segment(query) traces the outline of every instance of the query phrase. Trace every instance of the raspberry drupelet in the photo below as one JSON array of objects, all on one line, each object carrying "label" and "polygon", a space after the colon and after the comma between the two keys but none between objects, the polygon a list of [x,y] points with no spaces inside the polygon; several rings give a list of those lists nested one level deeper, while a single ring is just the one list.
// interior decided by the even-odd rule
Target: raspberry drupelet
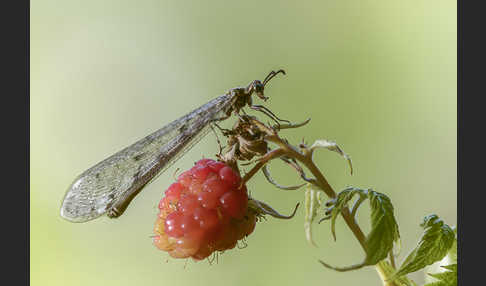
[{"label": "raspberry drupelet", "polygon": [[160,211],[154,229],[155,234],[153,241],[156,247],[167,252],[174,258],[186,258],[191,257],[195,260],[202,260],[216,251],[222,251],[234,248],[238,240],[242,239],[253,232],[256,222],[256,214],[248,209],[248,199],[247,190],[245,185],[238,189],[241,182],[241,176],[225,163],[203,158],[195,164],[195,166],[179,175],[176,182],[169,186],[159,204]]}]

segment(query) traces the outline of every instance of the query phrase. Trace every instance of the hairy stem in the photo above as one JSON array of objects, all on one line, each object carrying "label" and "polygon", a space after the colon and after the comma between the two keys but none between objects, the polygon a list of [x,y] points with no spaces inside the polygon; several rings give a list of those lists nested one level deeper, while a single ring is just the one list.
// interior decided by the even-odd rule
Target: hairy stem
[{"label": "hairy stem", "polygon": [[[320,188],[329,198],[334,199],[337,195],[317,166],[314,163],[312,159],[313,150],[308,149],[303,142],[300,146],[300,150],[290,144],[285,140],[279,137],[277,133],[278,129],[269,127],[253,118],[249,120],[263,132],[266,133],[265,140],[276,144],[280,147],[271,151],[264,155],[258,163],[243,178],[242,183],[247,181],[260,169],[271,160],[276,158],[283,157],[290,158],[301,162],[311,172],[315,179],[308,179],[301,169],[299,172],[303,178]],[[352,214],[347,206],[341,209],[342,216],[348,226],[351,230],[365,252],[367,248],[366,241],[366,237],[356,221],[355,218],[357,208],[360,202],[359,201]],[[375,265],[376,270],[382,279],[383,285],[388,286],[397,286],[394,282],[387,281],[388,273],[386,268],[387,262],[383,261]]]},{"label": "hairy stem", "polygon": [[[310,156],[306,156],[292,148],[288,148],[286,154],[290,157],[292,157],[299,161],[306,166],[315,178],[318,185],[330,198],[335,198],[337,194],[336,193],[325,178],[317,167],[312,160]],[[366,249],[366,238],[364,234],[359,226],[356,222],[353,216],[352,217],[348,207],[342,208],[342,215],[346,223],[353,233],[361,245],[363,249]]]},{"label": "hairy stem", "polygon": [[[279,155],[283,153],[287,156],[296,159],[306,166],[308,170],[312,173],[315,178],[315,184],[321,188],[331,200],[337,196],[337,195],[317,166],[313,162],[311,153],[301,152],[290,145],[277,136],[270,136],[266,138],[280,146],[278,150],[282,150],[285,152],[278,152]],[[365,252],[366,252],[366,237],[357,223],[355,219],[355,214],[352,215],[348,207],[344,207],[341,212],[343,218],[348,226],[355,236]],[[386,280],[385,269],[383,269],[382,264],[378,263],[375,267],[378,273],[382,279],[383,285],[390,286],[396,286],[396,284]]]}]

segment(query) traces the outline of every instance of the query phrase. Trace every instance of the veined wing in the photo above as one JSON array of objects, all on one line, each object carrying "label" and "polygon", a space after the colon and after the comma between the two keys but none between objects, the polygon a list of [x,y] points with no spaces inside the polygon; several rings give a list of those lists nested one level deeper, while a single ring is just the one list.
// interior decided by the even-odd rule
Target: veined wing
[{"label": "veined wing", "polygon": [[111,210],[114,205],[118,205],[124,200],[131,196],[130,200],[149,182],[178,159],[206,134],[210,123],[223,117],[231,107],[233,96],[228,93],[213,100],[178,119],[95,165],[78,176],[66,192],[61,208],[61,217],[74,222],[83,222],[94,219]]}]

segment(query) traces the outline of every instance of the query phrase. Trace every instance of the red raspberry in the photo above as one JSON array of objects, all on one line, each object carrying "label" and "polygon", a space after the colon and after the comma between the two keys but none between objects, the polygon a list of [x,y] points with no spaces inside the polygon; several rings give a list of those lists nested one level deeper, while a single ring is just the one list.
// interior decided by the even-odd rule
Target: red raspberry
[{"label": "red raspberry", "polygon": [[155,236],[153,240],[155,246],[162,250],[169,252],[169,255],[175,258],[184,258],[191,257],[195,260],[202,260],[216,251],[222,251],[234,248],[238,241],[253,232],[256,222],[256,217],[254,213],[248,210],[248,198],[246,186],[238,190],[241,180],[240,175],[224,163],[208,159],[201,159],[191,169],[179,175],[176,182],[169,186],[159,204],[160,213],[154,228]]}]

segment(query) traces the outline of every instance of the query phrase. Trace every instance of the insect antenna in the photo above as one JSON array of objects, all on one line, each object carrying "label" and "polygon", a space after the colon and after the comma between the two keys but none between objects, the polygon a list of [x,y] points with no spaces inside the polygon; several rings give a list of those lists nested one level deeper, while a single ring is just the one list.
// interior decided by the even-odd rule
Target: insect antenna
[{"label": "insect antenna", "polygon": [[286,75],[285,71],[282,69],[281,69],[277,71],[272,71],[267,75],[262,84],[263,84],[264,87],[266,84],[267,83],[274,77],[278,74],[281,73],[285,75]]}]

